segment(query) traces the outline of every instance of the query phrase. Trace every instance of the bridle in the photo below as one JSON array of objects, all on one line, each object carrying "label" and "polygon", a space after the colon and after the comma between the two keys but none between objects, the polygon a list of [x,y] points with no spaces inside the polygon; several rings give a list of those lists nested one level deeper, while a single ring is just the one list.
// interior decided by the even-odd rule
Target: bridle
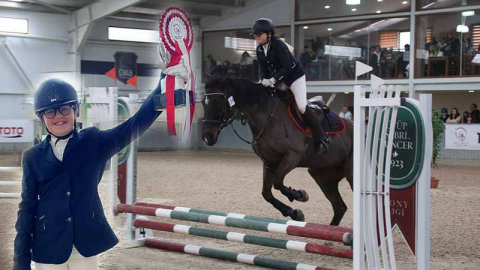
[{"label": "bridle", "polygon": [[237,136],[243,141],[249,144],[253,144],[255,145],[269,125],[274,117],[275,112],[278,104],[280,100],[275,93],[275,89],[272,90],[274,91],[270,91],[270,96],[274,99],[275,103],[273,110],[270,114],[266,124],[257,136],[250,142],[244,139],[238,134],[233,125],[233,121],[238,118],[236,117],[241,113],[242,117],[241,121],[244,126],[248,120],[248,117],[245,121],[244,118],[245,115],[240,109],[229,118],[228,119],[226,115],[227,109],[227,95],[224,93],[211,93],[205,94],[206,99],[207,97],[215,95],[220,95],[223,97],[222,102],[223,102],[222,107],[222,113],[221,120],[205,119],[201,122],[205,123],[218,124],[220,125],[220,130],[229,125],[232,124],[232,128]]},{"label": "bridle", "polygon": [[220,125],[220,130],[231,124],[238,114],[234,114],[229,118],[227,118],[227,98],[225,93],[209,93],[204,95],[206,99],[211,96],[218,96],[218,95],[222,96],[222,110],[221,119],[219,120],[209,119],[205,119],[202,121],[203,123],[218,124]]}]

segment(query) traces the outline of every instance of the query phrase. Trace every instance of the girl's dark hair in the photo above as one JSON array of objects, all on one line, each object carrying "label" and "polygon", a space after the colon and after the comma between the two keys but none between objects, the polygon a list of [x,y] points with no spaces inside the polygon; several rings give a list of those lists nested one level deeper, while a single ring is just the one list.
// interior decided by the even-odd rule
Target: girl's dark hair
[{"label": "girl's dark hair", "polygon": [[[451,109],[450,119],[455,119],[460,116],[461,116],[457,108],[456,109],[455,107]],[[454,116],[453,111],[454,109],[456,112],[456,113]]]}]

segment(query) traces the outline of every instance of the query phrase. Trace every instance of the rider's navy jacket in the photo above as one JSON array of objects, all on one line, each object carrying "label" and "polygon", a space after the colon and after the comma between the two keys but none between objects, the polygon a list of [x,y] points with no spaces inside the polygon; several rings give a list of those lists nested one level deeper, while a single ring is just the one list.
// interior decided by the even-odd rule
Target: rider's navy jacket
[{"label": "rider's navy jacket", "polygon": [[16,226],[17,233],[14,244],[14,270],[30,269],[31,260],[41,263],[52,264],[61,264],[66,262],[70,255],[73,243],[80,254],[86,257],[94,256],[111,248],[117,244],[118,240],[106,219],[98,191],[98,185],[102,177],[107,161],[114,155],[146,131],[161,113],[154,110],[154,103],[153,96],[162,93],[159,86],[146,100],[137,113],[127,121],[110,130],[102,131],[94,127],[84,129],[79,132],[75,132],[68,142],[61,162],[55,157],[50,144],[50,134],[44,141],[25,152],[23,159],[23,178],[21,199]]},{"label": "rider's navy jacket", "polygon": [[257,45],[257,57],[260,64],[261,74],[262,78],[269,78],[274,77],[278,82],[283,81],[288,87],[296,80],[306,74],[305,73],[299,62],[290,51],[285,43],[276,36],[272,36],[270,42],[269,48],[267,52],[267,56],[265,56],[263,45]]}]

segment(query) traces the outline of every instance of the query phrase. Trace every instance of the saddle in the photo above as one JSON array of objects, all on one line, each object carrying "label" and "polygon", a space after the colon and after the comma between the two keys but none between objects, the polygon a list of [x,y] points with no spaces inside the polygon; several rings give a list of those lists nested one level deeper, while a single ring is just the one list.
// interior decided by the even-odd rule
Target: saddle
[{"label": "saddle", "polygon": [[[344,120],[336,113],[330,110],[326,105],[322,96],[315,96],[307,101],[307,106],[311,107],[316,111],[317,115],[321,115],[323,112],[323,117],[319,120],[321,124],[323,130],[329,135],[339,134],[344,132],[346,126]],[[290,117],[297,127],[304,133],[312,133],[306,122],[303,116],[299,110],[294,99],[293,93],[291,95],[288,104],[288,110]]]}]

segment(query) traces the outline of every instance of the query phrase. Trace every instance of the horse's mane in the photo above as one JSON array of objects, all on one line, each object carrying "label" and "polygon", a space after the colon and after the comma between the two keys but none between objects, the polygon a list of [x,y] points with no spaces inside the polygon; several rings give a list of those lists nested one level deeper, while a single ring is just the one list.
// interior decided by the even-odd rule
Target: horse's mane
[{"label": "horse's mane", "polygon": [[268,90],[263,85],[259,84],[247,79],[243,78],[238,78],[227,76],[217,75],[213,75],[208,81],[205,86],[206,89],[214,88],[216,87],[221,88],[223,92],[228,95],[235,95],[237,100],[242,100],[246,102],[251,104],[259,102],[265,102],[266,100],[271,98]]}]

